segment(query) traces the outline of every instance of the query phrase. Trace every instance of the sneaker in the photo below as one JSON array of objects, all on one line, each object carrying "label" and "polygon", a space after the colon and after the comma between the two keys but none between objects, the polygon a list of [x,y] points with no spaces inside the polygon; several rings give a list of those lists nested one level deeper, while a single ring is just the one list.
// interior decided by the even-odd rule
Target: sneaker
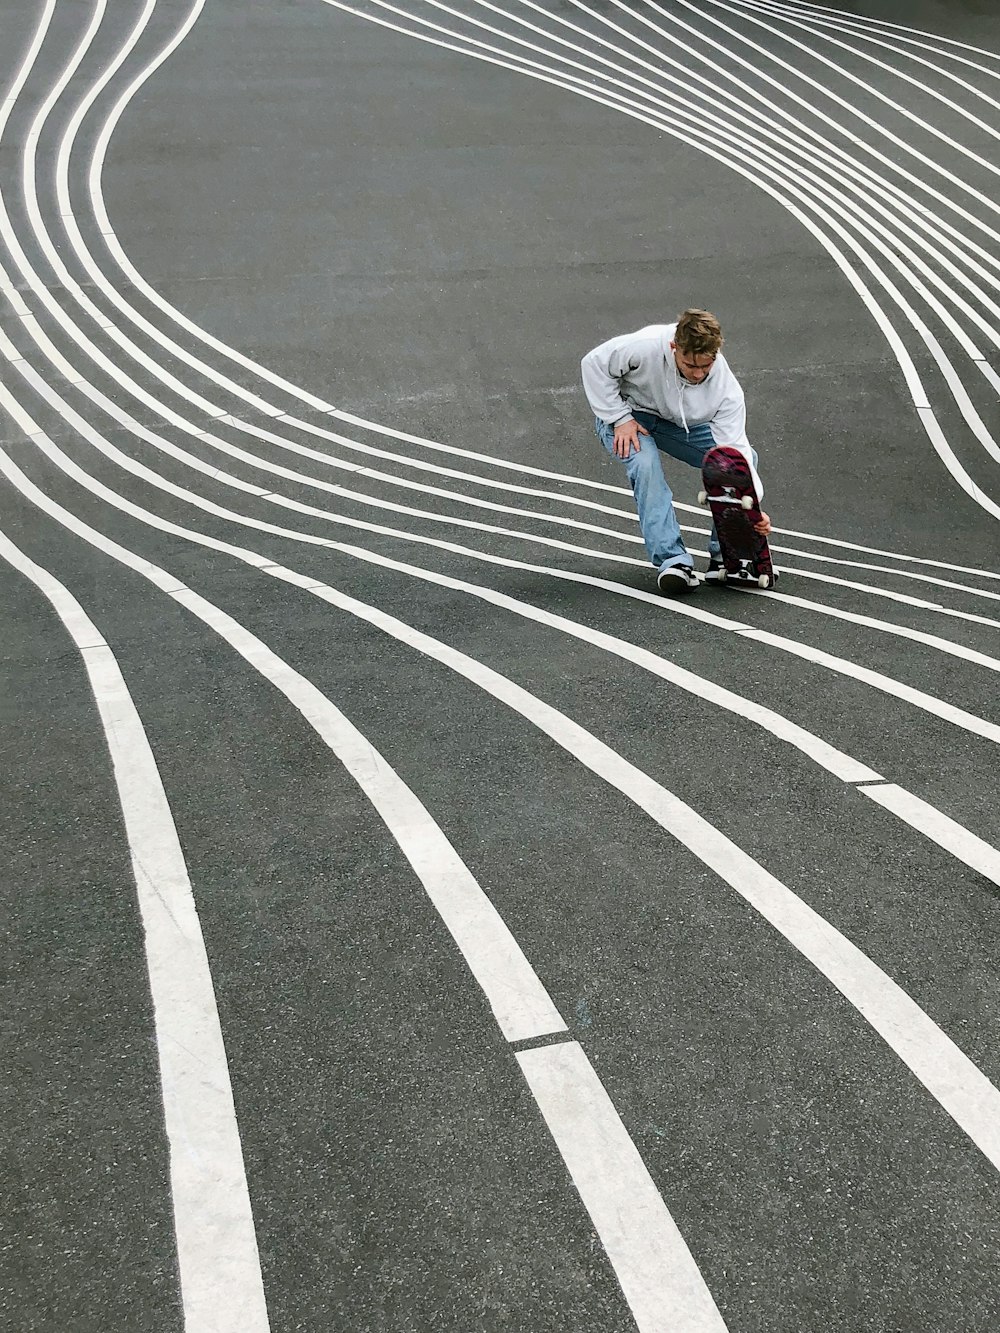
[{"label": "sneaker", "polygon": [[720,556],[710,554],[709,561],[705,575],[706,581],[711,581],[718,582],[725,570],[725,565]]},{"label": "sneaker", "polygon": [[660,570],[657,579],[659,591],[666,596],[675,596],[695,591],[698,587],[699,579],[691,566],[678,565]]}]

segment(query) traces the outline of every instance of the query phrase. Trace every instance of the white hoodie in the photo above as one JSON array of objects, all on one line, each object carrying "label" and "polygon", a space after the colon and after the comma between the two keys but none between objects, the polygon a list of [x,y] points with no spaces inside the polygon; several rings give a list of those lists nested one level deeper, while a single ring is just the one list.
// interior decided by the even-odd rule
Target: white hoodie
[{"label": "white hoodie", "polygon": [[759,498],[763,493],[746,433],[746,411],[743,391],[723,355],[719,353],[708,375],[698,384],[690,383],[679,373],[670,344],[677,328],[676,324],[654,325],[607,340],[587,354],[581,361],[584,389],[594,414],[611,426],[631,418],[635,409],[653,413],[687,430],[694,425],[708,424],[716,444],[737,447],[750,462]]}]

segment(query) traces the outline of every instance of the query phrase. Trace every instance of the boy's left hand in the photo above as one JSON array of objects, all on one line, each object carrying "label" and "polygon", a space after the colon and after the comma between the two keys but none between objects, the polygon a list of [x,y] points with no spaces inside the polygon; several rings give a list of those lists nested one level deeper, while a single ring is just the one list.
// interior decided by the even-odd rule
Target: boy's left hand
[{"label": "boy's left hand", "polygon": [[759,522],[754,525],[754,530],[761,535],[768,535],[771,530],[771,520],[767,514],[761,511],[761,518]]}]

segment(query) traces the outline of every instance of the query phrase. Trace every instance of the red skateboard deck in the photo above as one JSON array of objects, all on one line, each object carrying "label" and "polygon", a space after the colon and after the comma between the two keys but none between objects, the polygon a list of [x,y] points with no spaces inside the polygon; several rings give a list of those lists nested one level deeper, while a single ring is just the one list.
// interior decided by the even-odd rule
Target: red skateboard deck
[{"label": "red skateboard deck", "polygon": [[732,582],[763,588],[773,587],[779,575],[774,568],[767,538],[753,530],[762,517],[749,464],[741,452],[729,446],[716,446],[705,454],[702,466],[704,489],[699,495],[699,502],[711,509],[722,552],[723,568],[716,576],[719,582]]}]

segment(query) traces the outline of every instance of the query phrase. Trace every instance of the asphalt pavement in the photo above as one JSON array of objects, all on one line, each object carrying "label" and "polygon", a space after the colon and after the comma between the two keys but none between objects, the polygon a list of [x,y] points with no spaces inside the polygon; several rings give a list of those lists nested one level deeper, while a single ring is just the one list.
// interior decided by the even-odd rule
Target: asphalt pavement
[{"label": "asphalt pavement", "polygon": [[[1000,520],[1000,21],[989,4],[770,3],[357,4],[16,0],[2,16],[0,412],[0,878],[5,936],[0,1323],[16,1333],[439,1333],[706,1333],[989,1333],[1000,1325],[1000,985],[999,642]],[[604,337],[673,318],[689,304],[714,310],[746,396],[782,582],[773,595],[705,585],[680,603],[658,598],[622,470],[595,439],[578,360]],[[667,461],[687,541],[701,570],[708,535],[694,471]]]}]

